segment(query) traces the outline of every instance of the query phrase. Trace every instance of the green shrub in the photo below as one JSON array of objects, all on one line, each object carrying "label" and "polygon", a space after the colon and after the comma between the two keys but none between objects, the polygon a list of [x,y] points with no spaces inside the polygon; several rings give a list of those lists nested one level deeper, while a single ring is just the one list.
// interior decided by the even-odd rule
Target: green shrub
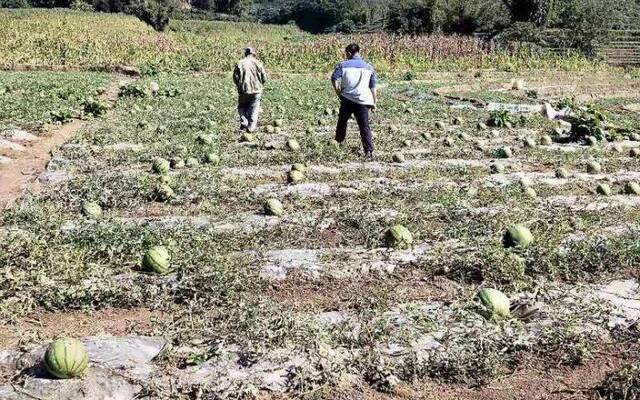
[{"label": "green shrub", "polygon": [[170,20],[170,16],[177,7],[177,3],[173,0],[138,0],[128,8],[128,12],[138,17],[142,21],[153,27],[153,29],[160,32],[166,29]]}]

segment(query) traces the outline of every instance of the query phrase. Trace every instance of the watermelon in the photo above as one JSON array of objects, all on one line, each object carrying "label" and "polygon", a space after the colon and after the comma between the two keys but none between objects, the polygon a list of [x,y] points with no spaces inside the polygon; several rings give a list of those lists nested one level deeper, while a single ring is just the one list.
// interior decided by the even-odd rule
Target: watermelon
[{"label": "watermelon", "polygon": [[530,148],[535,148],[537,145],[536,141],[533,139],[529,137],[530,138],[526,138],[524,142],[525,147]]},{"label": "watermelon", "polygon": [[304,179],[304,175],[301,171],[293,170],[295,171],[290,171],[288,175],[288,182],[292,184],[301,183]]},{"label": "watermelon", "polygon": [[537,194],[535,190],[533,188],[529,187],[525,187],[524,189],[524,193],[527,197],[532,198],[537,198]]},{"label": "watermelon", "polygon": [[154,172],[161,174],[165,174],[169,172],[170,168],[170,162],[162,158],[157,158],[153,160],[153,162],[152,167]]},{"label": "watermelon", "polygon": [[564,168],[560,168],[556,170],[555,175],[557,178],[561,179],[565,179],[569,178],[570,175],[568,171]]},{"label": "watermelon", "polygon": [[206,163],[216,165],[220,163],[220,158],[217,154],[213,153],[209,153],[205,155],[204,160]]},{"label": "watermelon", "polygon": [[293,139],[289,139],[286,143],[287,147],[292,151],[299,151],[300,149],[300,145],[297,140]]},{"label": "watermelon", "polygon": [[587,169],[588,173],[593,174],[598,174],[602,171],[602,167],[601,166],[598,162],[594,161],[592,161],[587,164]]},{"label": "watermelon", "polygon": [[213,144],[214,140],[214,139],[213,135],[203,134],[202,134],[197,137],[197,141],[202,144],[207,145],[209,145]]},{"label": "watermelon", "polygon": [[405,227],[401,225],[396,225],[387,230],[385,236],[385,240],[388,247],[396,249],[407,249],[412,245],[413,241],[413,237],[410,231]]},{"label": "watermelon", "polygon": [[602,184],[599,184],[596,190],[598,194],[600,194],[606,196],[610,196],[612,193],[611,189],[609,185],[605,183],[600,183]]},{"label": "watermelon", "polygon": [[169,272],[171,261],[171,257],[168,250],[163,246],[155,246],[148,250],[144,255],[142,263],[144,269],[150,272],[154,272],[160,274],[165,274]]},{"label": "watermelon", "polygon": [[164,183],[160,183],[156,188],[155,191],[155,195],[157,200],[163,202],[168,201],[176,196],[173,190],[169,185]]},{"label": "watermelon", "polygon": [[506,159],[507,158],[511,158],[513,154],[511,149],[508,147],[504,147],[497,149],[495,152],[495,156],[498,158]]},{"label": "watermelon", "polygon": [[292,171],[298,171],[302,173],[305,173],[307,169],[307,167],[305,164],[301,163],[296,163],[292,165],[291,170]]},{"label": "watermelon", "polygon": [[68,338],[63,338],[55,341],[50,344],[47,349],[44,356],[44,364],[48,372],[55,377],[61,379],[69,379],[79,377],[83,375],[87,368],[89,359],[88,354],[83,344],[76,339]]},{"label": "watermelon", "polygon": [[248,143],[256,141],[254,135],[247,133],[243,133],[240,138],[240,141],[244,143]]},{"label": "watermelon", "polygon": [[161,184],[171,185],[173,182],[173,178],[169,175],[161,175],[158,180]]},{"label": "watermelon", "polygon": [[504,165],[497,163],[492,163],[490,166],[491,173],[496,174],[502,174],[505,172],[505,168]]},{"label": "watermelon", "polygon": [[628,182],[625,186],[625,193],[629,195],[640,195],[640,186],[638,183],[634,182]]},{"label": "watermelon", "polygon": [[523,248],[527,248],[534,240],[533,236],[528,228],[522,225],[511,225],[507,230],[504,235],[503,240],[503,245],[508,248],[515,247]]},{"label": "watermelon", "polygon": [[188,157],[185,162],[185,166],[188,168],[192,168],[197,166],[200,164],[198,159],[194,157]]},{"label": "watermelon", "polygon": [[97,218],[101,216],[102,212],[102,210],[99,204],[95,202],[85,201],[82,205],[82,212],[86,217],[91,218]]},{"label": "watermelon", "polygon": [[392,158],[394,163],[401,163],[405,162],[405,158],[403,154],[401,152],[397,152],[393,154]]},{"label": "watermelon", "polygon": [[172,169],[181,169],[185,167],[185,161],[181,158],[179,157],[175,157],[170,160],[170,164]]},{"label": "watermelon", "polygon": [[506,295],[500,291],[495,289],[483,289],[477,294],[483,309],[483,313],[488,319],[505,318],[510,318],[510,301]]},{"label": "watermelon", "polygon": [[275,216],[280,216],[282,215],[284,211],[282,203],[279,200],[275,199],[270,199],[265,202],[264,206],[264,210],[266,215]]}]

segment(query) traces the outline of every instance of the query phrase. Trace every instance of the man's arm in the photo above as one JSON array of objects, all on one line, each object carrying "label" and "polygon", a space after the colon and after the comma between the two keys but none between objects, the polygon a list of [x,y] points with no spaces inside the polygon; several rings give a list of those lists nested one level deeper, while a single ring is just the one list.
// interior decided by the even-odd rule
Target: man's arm
[{"label": "man's arm", "polygon": [[267,75],[266,70],[264,66],[264,64],[260,63],[259,68],[260,77],[262,85],[263,84],[265,84],[267,80]]},{"label": "man's arm", "polygon": [[371,68],[372,74],[370,79],[369,86],[370,89],[372,93],[373,102],[374,102],[373,108],[376,108],[378,100],[378,95],[377,88],[378,78],[376,73],[372,66]]},{"label": "man's arm", "polygon": [[240,80],[240,70],[238,66],[236,66],[234,70],[233,77],[234,84],[237,86]]},{"label": "man's arm", "polygon": [[338,96],[340,99],[342,90],[341,83],[342,75],[343,73],[342,68],[342,64],[338,64],[338,65],[335,69],[331,77],[332,86],[337,96]]},{"label": "man's arm", "polygon": [[331,82],[334,90],[336,94],[340,99],[341,96],[341,91],[342,93],[341,86],[341,82],[336,80]]}]

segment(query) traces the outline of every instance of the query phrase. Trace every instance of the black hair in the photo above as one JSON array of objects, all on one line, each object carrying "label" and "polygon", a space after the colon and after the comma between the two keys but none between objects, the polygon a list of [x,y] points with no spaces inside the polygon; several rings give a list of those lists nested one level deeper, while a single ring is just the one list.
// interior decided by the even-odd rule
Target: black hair
[{"label": "black hair", "polygon": [[358,44],[354,43],[352,43],[348,45],[345,50],[346,52],[353,55],[356,54],[360,52],[360,48]]}]

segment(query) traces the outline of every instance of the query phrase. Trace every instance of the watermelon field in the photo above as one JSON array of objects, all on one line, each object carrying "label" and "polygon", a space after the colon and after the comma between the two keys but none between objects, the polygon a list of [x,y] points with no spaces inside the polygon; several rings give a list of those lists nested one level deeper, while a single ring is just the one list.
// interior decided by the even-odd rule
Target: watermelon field
[{"label": "watermelon field", "polygon": [[[443,68],[408,74],[401,68],[381,74],[380,102],[372,120],[376,150],[373,162],[362,157],[355,121],[351,122],[346,146],[333,141],[338,103],[325,72],[271,70],[258,132],[240,135],[236,119],[236,94],[228,71],[157,70],[134,76],[84,70],[26,71],[16,67],[0,74],[0,199],[6,199],[0,217],[0,399],[51,399],[639,399],[640,390],[640,72],[584,63],[546,69],[473,67]],[[69,136],[49,151],[43,168],[16,171],[42,141],[63,132]],[[3,178],[16,175],[33,176],[18,190]],[[56,376],[62,368],[79,376]]]}]

